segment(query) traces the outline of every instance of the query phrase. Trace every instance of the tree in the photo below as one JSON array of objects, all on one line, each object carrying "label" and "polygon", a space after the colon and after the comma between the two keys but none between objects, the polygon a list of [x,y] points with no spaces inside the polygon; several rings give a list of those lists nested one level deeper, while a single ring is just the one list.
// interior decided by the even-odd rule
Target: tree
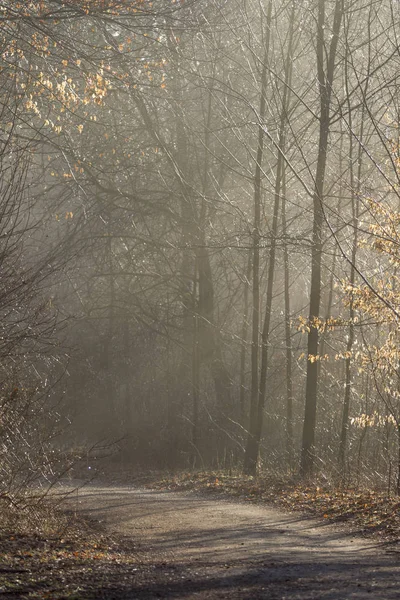
[{"label": "tree", "polygon": [[330,130],[332,89],[336,62],[336,57],[343,15],[343,1],[337,0],[335,3],[328,43],[327,38],[327,8],[325,0],[319,0],[316,39],[316,55],[320,103],[319,124],[318,156],[315,174],[315,185],[313,195],[313,220],[310,297],[309,326],[307,353],[307,370],[305,412],[303,429],[301,463],[301,473],[305,478],[313,472],[318,380],[318,328],[315,323],[320,318],[321,286],[321,273],[324,218],[323,214],[324,202],[324,190],[328,151],[328,139]]}]

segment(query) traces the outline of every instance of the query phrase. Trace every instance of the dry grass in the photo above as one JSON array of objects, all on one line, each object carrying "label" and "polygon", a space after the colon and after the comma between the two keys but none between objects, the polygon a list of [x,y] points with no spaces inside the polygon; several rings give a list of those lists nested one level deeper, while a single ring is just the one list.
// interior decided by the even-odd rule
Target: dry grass
[{"label": "dry grass", "polygon": [[117,540],[103,533],[91,523],[77,518],[73,513],[60,510],[59,499],[50,498],[36,502],[27,502],[25,498],[20,498],[17,504],[13,506],[3,500],[0,504],[0,596],[5,599],[26,598],[34,600],[99,598],[99,589],[118,586],[121,592],[121,599],[137,577],[138,555],[132,542]]}]

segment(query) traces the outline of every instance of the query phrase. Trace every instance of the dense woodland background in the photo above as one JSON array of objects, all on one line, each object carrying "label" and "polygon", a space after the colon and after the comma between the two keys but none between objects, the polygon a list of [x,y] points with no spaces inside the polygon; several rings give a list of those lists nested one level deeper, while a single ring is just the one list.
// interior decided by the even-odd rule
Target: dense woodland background
[{"label": "dense woodland background", "polygon": [[1,386],[0,409],[0,494],[10,494],[43,475],[51,480],[66,468],[61,456],[68,450],[117,444],[124,462],[147,468],[240,468],[253,475],[257,468],[382,487],[400,492],[400,357],[399,353],[400,175],[400,3],[396,0],[62,0],[0,1],[0,324]]}]

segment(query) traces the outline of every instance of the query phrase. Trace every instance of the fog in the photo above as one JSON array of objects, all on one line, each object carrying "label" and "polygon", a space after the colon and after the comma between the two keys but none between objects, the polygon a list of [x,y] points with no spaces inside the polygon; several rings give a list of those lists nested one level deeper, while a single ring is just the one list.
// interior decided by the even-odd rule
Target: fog
[{"label": "fog", "polygon": [[39,473],[51,478],[59,472],[62,454],[74,456],[94,448],[138,469],[240,469],[254,475],[258,469],[379,485],[400,490],[400,433],[398,328],[399,200],[399,4],[390,0],[380,2],[328,0],[283,3],[277,0],[173,0],[102,2],[34,2],[18,5],[11,1],[1,2],[0,33],[0,232],[1,312],[0,485],[6,488],[34,478]]}]

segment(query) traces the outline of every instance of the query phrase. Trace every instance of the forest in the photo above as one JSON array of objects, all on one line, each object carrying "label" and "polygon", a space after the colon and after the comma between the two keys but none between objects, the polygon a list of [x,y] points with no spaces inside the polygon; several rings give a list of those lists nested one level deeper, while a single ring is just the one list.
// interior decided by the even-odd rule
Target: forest
[{"label": "forest", "polygon": [[117,448],[118,460],[142,469],[238,469],[248,476],[263,471],[379,488],[400,494],[400,104],[400,3],[396,0],[0,0],[0,374],[0,497],[11,497],[40,479],[51,482],[69,469],[68,457],[93,449]]}]

